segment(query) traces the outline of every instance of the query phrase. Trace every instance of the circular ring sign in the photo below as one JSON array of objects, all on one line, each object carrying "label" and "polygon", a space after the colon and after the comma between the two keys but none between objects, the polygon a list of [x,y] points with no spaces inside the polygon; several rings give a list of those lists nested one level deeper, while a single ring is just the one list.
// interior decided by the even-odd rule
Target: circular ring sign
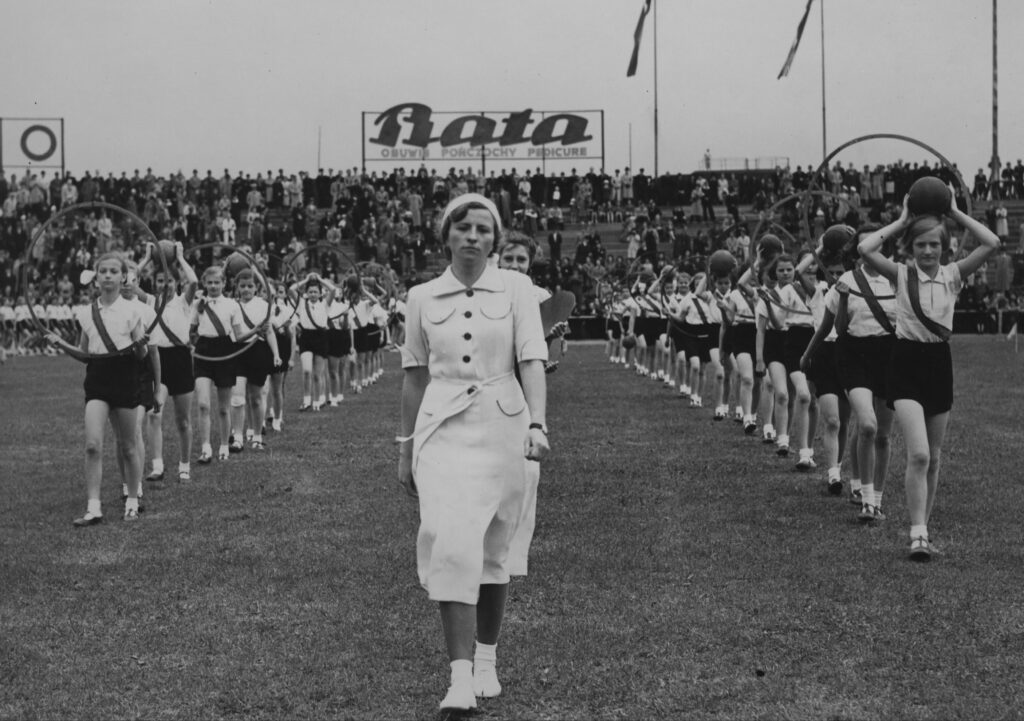
[{"label": "circular ring sign", "polygon": [[[58,142],[54,133],[49,127],[39,124],[35,124],[25,129],[21,136],[20,145],[22,151],[26,157],[35,162],[40,162],[49,159],[57,150]],[[30,150],[28,142],[30,137],[36,132],[41,132],[48,138],[49,146],[43,153],[36,153]]]}]

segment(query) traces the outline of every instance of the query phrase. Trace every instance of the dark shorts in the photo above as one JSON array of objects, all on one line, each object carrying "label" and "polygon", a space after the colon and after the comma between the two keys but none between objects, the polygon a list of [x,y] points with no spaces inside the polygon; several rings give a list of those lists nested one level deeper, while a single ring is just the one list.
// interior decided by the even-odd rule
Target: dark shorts
[{"label": "dark shorts", "polygon": [[752,362],[756,354],[756,324],[752,323],[736,323],[729,327],[727,333],[728,347],[728,351],[723,348],[723,352],[731,352],[737,357],[742,354],[749,354]]},{"label": "dark shorts", "polygon": [[288,370],[288,363],[290,362],[293,351],[292,342],[292,335],[289,331],[285,333],[275,333],[278,345],[279,354],[282,364],[272,370],[272,374],[283,373]]},{"label": "dark shorts", "polygon": [[609,331],[613,340],[617,340],[621,338],[623,334],[621,323],[618,319],[612,319],[610,318],[605,320],[606,338]]},{"label": "dark shorts", "polygon": [[328,356],[338,358],[349,355],[352,347],[352,341],[351,332],[347,329],[343,330],[337,329],[328,329]]},{"label": "dark shorts", "polygon": [[[229,388],[234,386],[236,377],[236,357],[228,360],[216,361],[205,360],[197,357],[194,361],[195,378],[207,378],[212,380],[216,388]],[[195,348],[196,354],[216,358],[223,357],[237,351],[238,345],[228,337],[201,337],[197,339]]]},{"label": "dark shorts", "polygon": [[887,372],[893,344],[895,339],[893,335],[859,337],[844,335],[837,342],[837,370],[844,389],[867,388],[878,398],[887,398]]},{"label": "dark shorts", "polygon": [[785,336],[783,361],[785,365],[787,374],[800,371],[800,360],[814,335],[815,329],[810,326],[792,326],[787,329]]},{"label": "dark shorts", "polygon": [[267,342],[261,339],[257,341],[238,357],[235,371],[236,377],[244,377],[249,385],[259,387],[263,386],[273,369],[273,354]]},{"label": "dark shorts", "polygon": [[194,370],[192,354],[189,348],[185,346],[159,347],[161,370],[161,382],[167,389],[170,396],[180,396],[194,391]]},{"label": "dark shorts", "polygon": [[688,324],[684,323],[682,328],[685,339],[685,349],[688,360],[696,358],[703,364],[709,363],[711,359],[710,350],[718,347],[720,328],[719,324]]},{"label": "dark shorts", "polygon": [[137,361],[138,367],[137,401],[136,405],[140,405],[144,407],[146,411],[152,410],[155,406],[155,395],[154,378],[151,358],[147,357]]},{"label": "dark shorts", "polygon": [[770,328],[766,328],[764,333],[763,356],[763,361],[766,368],[772,362],[785,363],[785,347],[786,331]]},{"label": "dark shorts", "polygon": [[823,342],[820,346],[811,366],[809,377],[815,387],[815,396],[819,398],[826,395],[844,396],[844,390],[840,381],[837,365],[837,342]]},{"label": "dark shorts", "polygon": [[888,391],[888,405],[893,408],[895,401],[908,399],[916,401],[922,405],[926,416],[937,415],[951,410],[953,401],[953,383],[952,360],[949,344],[945,342],[925,343],[896,338],[894,342],[889,362],[887,379]]},{"label": "dark shorts", "polygon": [[656,343],[660,335],[665,332],[666,322],[665,318],[655,317],[642,317],[636,319],[634,325],[635,334],[644,338],[647,347],[653,347]]},{"label": "dark shorts", "polygon": [[316,356],[326,357],[328,354],[328,335],[326,329],[307,329],[303,328],[299,330],[298,343],[300,353],[311,353]]},{"label": "dark shorts", "polygon": [[355,328],[353,341],[357,353],[365,353],[370,352],[379,348],[382,335],[381,329],[374,325],[369,325],[356,329]]},{"label": "dark shorts", "polygon": [[92,400],[102,401],[112,408],[136,408],[139,404],[139,377],[140,365],[134,354],[88,360],[84,386],[86,403]]},{"label": "dark shorts", "polygon": [[685,353],[687,348],[687,339],[686,332],[682,323],[673,320],[668,322],[668,335],[671,346],[676,353]]}]

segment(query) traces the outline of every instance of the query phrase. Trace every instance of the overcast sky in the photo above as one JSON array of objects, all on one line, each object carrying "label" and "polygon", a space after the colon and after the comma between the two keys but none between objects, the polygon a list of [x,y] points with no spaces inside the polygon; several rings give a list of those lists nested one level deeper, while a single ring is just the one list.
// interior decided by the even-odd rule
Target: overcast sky
[{"label": "overcast sky", "polygon": [[[362,111],[379,112],[404,102],[424,103],[437,111],[604,110],[605,167],[654,170],[654,14],[647,19],[637,76],[625,75],[642,0],[31,0],[5,3],[0,33],[0,54],[5,68],[0,117],[64,117],[66,166],[75,173],[152,167],[156,173],[227,168],[248,171],[316,169],[319,146],[322,167],[353,167],[362,161]],[[936,148],[970,175],[992,156],[991,0],[816,0],[790,76],[777,81],[806,0],[656,0],[660,172],[693,171],[707,147],[715,157],[788,157],[794,166],[820,162],[822,156],[820,12],[824,1],[827,148],[870,132],[910,135]],[[1024,155],[1024,1],[1000,2],[1000,154],[1004,162]],[[836,157],[845,163],[934,160],[926,151],[904,143],[862,143]],[[9,123],[3,145],[5,166],[16,156],[17,143]],[[29,148],[37,153],[45,137],[35,135]],[[550,160],[548,170],[569,170]]]}]

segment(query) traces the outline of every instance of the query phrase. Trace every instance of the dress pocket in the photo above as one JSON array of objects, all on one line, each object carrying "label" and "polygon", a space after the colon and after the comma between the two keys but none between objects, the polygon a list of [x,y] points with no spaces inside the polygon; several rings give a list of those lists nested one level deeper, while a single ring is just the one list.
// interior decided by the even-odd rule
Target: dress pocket
[{"label": "dress pocket", "polygon": [[511,302],[506,299],[494,299],[485,301],[480,303],[480,310],[483,315],[488,318],[494,320],[502,319],[509,315],[511,311]]},{"label": "dress pocket", "polygon": [[433,324],[440,324],[444,322],[453,315],[456,306],[452,303],[438,303],[430,306],[425,312],[428,321]]},{"label": "dress pocket", "polygon": [[526,404],[525,397],[520,393],[506,395],[496,399],[496,403],[503,414],[510,417],[520,415],[526,408]]}]

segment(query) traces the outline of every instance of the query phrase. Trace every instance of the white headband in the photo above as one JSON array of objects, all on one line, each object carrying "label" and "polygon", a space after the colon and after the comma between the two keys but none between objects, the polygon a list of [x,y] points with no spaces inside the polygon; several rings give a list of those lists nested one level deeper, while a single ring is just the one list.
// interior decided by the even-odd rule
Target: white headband
[{"label": "white headband", "polygon": [[502,231],[502,225],[500,215],[495,204],[491,200],[480,194],[476,193],[466,193],[453,198],[448,204],[443,212],[440,224],[442,228],[449,217],[456,209],[470,203],[477,203],[484,206],[491,214],[495,221],[496,235],[500,235]]}]

